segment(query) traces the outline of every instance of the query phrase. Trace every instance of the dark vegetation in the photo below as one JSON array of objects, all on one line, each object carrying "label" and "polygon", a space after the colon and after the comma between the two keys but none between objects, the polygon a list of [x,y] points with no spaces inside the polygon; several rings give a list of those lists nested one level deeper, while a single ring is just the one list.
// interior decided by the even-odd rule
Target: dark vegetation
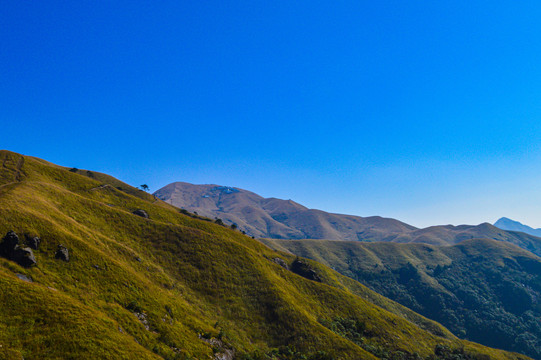
[{"label": "dark vegetation", "polygon": [[337,334],[355,343],[374,355],[379,358],[393,360],[485,360],[489,360],[491,356],[466,351],[464,348],[451,348],[445,345],[436,345],[433,353],[424,358],[416,352],[410,352],[405,349],[400,349],[391,351],[377,344],[372,343],[371,338],[375,336],[373,332],[367,331],[365,323],[357,319],[337,317],[331,321],[327,320],[320,320],[320,323]]},{"label": "dark vegetation", "polygon": [[416,244],[374,244],[344,242],[300,241],[288,242],[280,240],[279,245],[288,249],[301,256],[305,256],[322,261],[340,272],[361,282],[377,292],[398,302],[444,325],[457,336],[490,346],[519,352],[541,360],[541,259],[513,245],[491,240],[469,240],[451,247],[439,247]]}]

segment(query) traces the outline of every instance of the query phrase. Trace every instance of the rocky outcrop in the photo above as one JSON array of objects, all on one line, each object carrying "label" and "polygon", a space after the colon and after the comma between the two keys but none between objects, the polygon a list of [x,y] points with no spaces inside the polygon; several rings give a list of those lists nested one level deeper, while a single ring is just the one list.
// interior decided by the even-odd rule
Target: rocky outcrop
[{"label": "rocky outcrop", "polygon": [[17,234],[13,231],[9,231],[4,237],[0,245],[0,255],[3,257],[13,261],[24,267],[31,267],[37,263],[34,255],[31,248],[19,245],[19,238]]},{"label": "rocky outcrop", "polygon": [[137,210],[136,210],[132,212],[133,214],[141,217],[146,218],[148,219],[149,217],[148,213],[145,210],[139,209]]},{"label": "rocky outcrop", "polygon": [[8,231],[7,233],[2,240],[0,244],[0,254],[4,257],[9,258],[19,243],[19,239],[17,235],[14,231]]},{"label": "rocky outcrop", "polygon": [[17,246],[14,250],[12,257],[12,260],[16,262],[20,265],[24,267],[30,267],[36,264],[37,262],[34,255],[32,250],[28,247],[23,247]]},{"label": "rocky outcrop", "polygon": [[292,263],[290,270],[293,272],[310,280],[321,282],[321,279],[315,270],[305,261],[298,258]]},{"label": "rocky outcrop", "polygon": [[277,264],[284,268],[284,269],[289,270],[289,268],[286,262],[281,258],[277,257],[278,258],[273,258],[272,261]]},{"label": "rocky outcrop", "polygon": [[214,360],[233,360],[235,356],[235,350],[229,346],[228,346],[221,340],[217,338],[211,337],[213,338],[206,338],[199,334],[199,338],[205,342],[211,345],[216,352],[215,352],[214,356]]},{"label": "rocky outcrop", "polygon": [[66,247],[62,245],[58,245],[58,248],[55,255],[55,258],[58,259],[68,262],[69,262],[70,258],[69,251]]}]

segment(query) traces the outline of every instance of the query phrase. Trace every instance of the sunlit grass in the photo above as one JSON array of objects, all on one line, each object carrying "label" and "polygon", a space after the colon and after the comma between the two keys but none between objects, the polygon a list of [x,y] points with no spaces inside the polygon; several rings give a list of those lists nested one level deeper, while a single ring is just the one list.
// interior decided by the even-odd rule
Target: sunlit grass
[{"label": "sunlit grass", "polygon": [[[322,351],[331,357],[347,359],[374,358],[371,354],[355,343],[323,326],[321,321],[340,317],[362,321],[373,335],[370,342],[389,351],[407,350],[425,357],[432,354],[437,344],[462,347],[488,354],[495,358],[515,358],[511,354],[461,342],[441,327],[382,297],[321,265],[309,262],[321,278],[321,283],[305,279],[277,265],[272,259],[279,257],[291,264],[294,256],[276,253],[261,243],[228,228],[189,216],[143,192],[102,174],[72,171],[39,160],[1,151],[0,159],[5,165],[0,171],[0,235],[12,229],[18,233],[38,236],[43,240],[40,249],[35,252],[38,265],[27,270],[5,259],[0,259],[0,355],[30,359],[61,358],[128,358],[205,359],[222,350],[201,339],[200,335],[221,338],[223,348],[234,348],[238,357],[258,351],[268,352],[280,346],[288,346],[307,356]],[[54,255],[59,243],[70,249],[70,263],[55,259]],[[151,219],[145,219],[131,213],[139,208],[145,210]],[[31,277],[34,282],[28,283],[16,278],[17,272]],[[422,329],[402,316],[415,322],[431,332]]]}]

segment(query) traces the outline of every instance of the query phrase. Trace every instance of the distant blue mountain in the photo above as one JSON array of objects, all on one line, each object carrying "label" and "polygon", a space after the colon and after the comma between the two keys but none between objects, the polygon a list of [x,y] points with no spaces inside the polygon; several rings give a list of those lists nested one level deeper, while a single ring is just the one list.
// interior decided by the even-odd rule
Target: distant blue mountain
[{"label": "distant blue mountain", "polygon": [[504,217],[503,217],[494,223],[494,227],[495,226],[503,230],[512,231],[518,231],[526,233],[534,236],[541,237],[541,228],[535,229],[529,226],[523,224],[517,221]]}]

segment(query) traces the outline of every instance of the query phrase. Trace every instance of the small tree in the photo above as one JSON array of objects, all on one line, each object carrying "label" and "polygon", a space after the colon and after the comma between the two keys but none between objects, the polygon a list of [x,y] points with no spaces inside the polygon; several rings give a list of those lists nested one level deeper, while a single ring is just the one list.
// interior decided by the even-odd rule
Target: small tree
[{"label": "small tree", "polygon": [[149,190],[149,186],[147,184],[144,184],[140,185],[140,188],[145,191],[148,191]]}]

